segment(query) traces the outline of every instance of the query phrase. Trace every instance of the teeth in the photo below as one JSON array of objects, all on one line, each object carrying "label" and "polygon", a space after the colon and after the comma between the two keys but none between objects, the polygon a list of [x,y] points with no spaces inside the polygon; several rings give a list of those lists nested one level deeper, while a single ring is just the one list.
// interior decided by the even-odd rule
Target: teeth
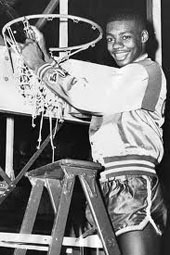
[{"label": "teeth", "polygon": [[118,60],[124,59],[126,57],[126,53],[116,53],[115,55]]}]

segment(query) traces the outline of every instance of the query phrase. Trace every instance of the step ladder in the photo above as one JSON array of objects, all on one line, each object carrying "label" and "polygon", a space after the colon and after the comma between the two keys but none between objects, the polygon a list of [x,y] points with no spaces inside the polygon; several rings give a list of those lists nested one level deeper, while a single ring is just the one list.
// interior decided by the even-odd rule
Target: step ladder
[{"label": "step ladder", "polygon": [[[19,233],[0,233],[0,246],[14,248],[14,255],[24,255],[29,250],[47,251],[47,255],[60,255],[62,247],[65,245],[69,245],[70,239],[65,237],[64,236],[65,230],[75,183],[75,179],[78,177],[94,220],[98,237],[101,243],[101,245],[106,255],[120,255],[119,247],[116,241],[114,232],[104,205],[96,179],[98,174],[102,168],[100,164],[82,160],[62,159],[38,168],[26,173],[26,175],[29,179],[32,185],[30,195],[24,216]],[[33,234],[33,229],[37,215],[39,206],[43,193],[44,188],[47,189],[54,212],[54,220],[50,235],[38,234]],[[74,246],[74,244],[70,242],[70,246]],[[75,247],[77,245],[74,237]]]}]

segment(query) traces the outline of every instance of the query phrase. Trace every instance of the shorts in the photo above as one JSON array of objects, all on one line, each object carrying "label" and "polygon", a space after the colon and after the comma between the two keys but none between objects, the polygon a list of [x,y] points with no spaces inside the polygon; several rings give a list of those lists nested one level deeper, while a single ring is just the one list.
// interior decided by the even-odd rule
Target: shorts
[{"label": "shorts", "polygon": [[[112,178],[112,179],[101,183],[101,188],[103,193],[104,199],[116,236],[130,231],[139,230],[143,230],[149,222],[153,225],[157,233],[161,235],[165,229],[166,221],[167,210],[163,200],[159,182],[157,176],[135,175],[123,175]],[[87,219],[89,220],[88,214],[86,211]]]}]

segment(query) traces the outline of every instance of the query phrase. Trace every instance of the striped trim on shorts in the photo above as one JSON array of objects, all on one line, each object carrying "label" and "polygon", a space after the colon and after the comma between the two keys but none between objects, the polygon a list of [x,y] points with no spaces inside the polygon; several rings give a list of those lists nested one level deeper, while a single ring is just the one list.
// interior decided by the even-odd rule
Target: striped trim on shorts
[{"label": "striped trim on shorts", "polygon": [[165,227],[166,219],[166,208],[162,196],[159,182],[157,176],[137,175],[131,175],[126,175],[116,176],[114,179],[105,181],[101,183],[103,194],[106,205],[116,236],[130,231],[139,230],[143,230],[149,222],[153,225],[157,233],[161,235]]}]

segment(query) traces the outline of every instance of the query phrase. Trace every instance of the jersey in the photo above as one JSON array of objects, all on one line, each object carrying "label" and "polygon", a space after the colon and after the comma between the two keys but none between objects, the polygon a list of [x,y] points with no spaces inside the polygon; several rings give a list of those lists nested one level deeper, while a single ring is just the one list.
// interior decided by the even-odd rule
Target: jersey
[{"label": "jersey", "polygon": [[99,162],[105,167],[105,171],[101,174],[103,178],[108,178],[114,174],[119,175],[122,173],[136,173],[155,175],[155,167],[161,160],[163,156],[163,150],[162,127],[164,120],[164,110],[166,94],[166,80],[163,72],[159,64],[148,58],[146,53],[132,63],[120,68],[114,68],[112,77],[101,82],[100,86],[94,82],[93,84],[77,79],[68,89],[62,84],[71,84],[73,76],[65,75],[60,75],[56,68],[46,64],[38,70],[39,77],[43,79],[47,86],[59,95],[70,104],[80,111],[90,113],[92,116],[89,132],[89,136],[92,150],[92,156],[94,161]]},{"label": "jersey", "polygon": [[[146,55],[136,61],[134,64],[139,65],[139,71],[140,67],[144,68],[147,74],[143,79],[147,80],[147,85],[144,91],[140,108],[127,110],[113,114],[106,114],[102,116],[93,116],[92,119],[89,131],[90,140],[92,151],[93,160],[101,163],[104,167],[105,171],[101,173],[101,178],[102,180],[114,177],[117,175],[126,174],[139,174],[154,175],[156,165],[162,160],[164,149],[162,135],[162,126],[164,122],[164,113],[166,94],[166,80],[161,68],[157,63],[146,57]],[[121,101],[121,90],[120,92],[119,100]],[[133,63],[130,65],[133,67]],[[133,77],[133,72],[131,74]]]}]

